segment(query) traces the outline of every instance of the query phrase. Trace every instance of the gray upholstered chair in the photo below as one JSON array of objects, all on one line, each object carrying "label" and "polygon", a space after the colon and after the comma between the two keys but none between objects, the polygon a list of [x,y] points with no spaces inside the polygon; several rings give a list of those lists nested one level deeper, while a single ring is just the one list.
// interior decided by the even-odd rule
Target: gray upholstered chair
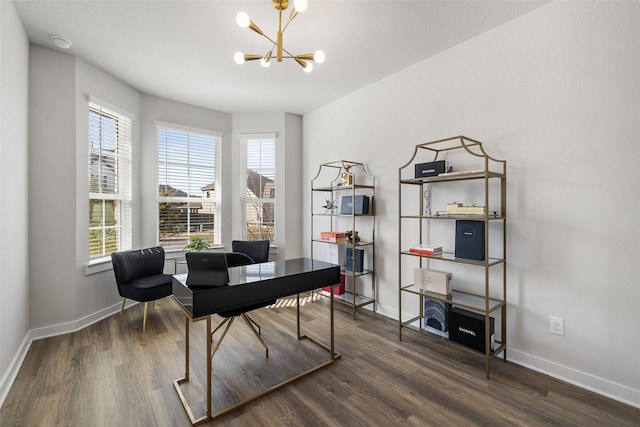
[{"label": "gray upholstered chair", "polygon": [[245,265],[254,264],[253,259],[247,255],[243,253],[237,252],[227,252],[225,254],[227,262],[227,267],[232,267]]},{"label": "gray upholstered chair", "polygon": [[146,331],[146,321],[149,302],[168,296],[172,294],[172,276],[168,274],[163,274],[165,255],[163,247],[153,247],[136,250],[111,253],[113,269],[119,294],[123,299],[121,307],[120,316],[122,315],[127,298],[140,302],[144,302],[143,323],[143,331]]},{"label": "gray upholstered chair", "polygon": [[[273,304],[276,301],[271,301],[264,303],[258,303],[223,312],[217,314],[225,319],[215,328],[211,334],[211,339],[213,340],[214,335],[222,326],[227,325],[212,352],[211,357],[213,358],[223,340],[234,321],[238,317],[242,318],[266,350],[266,357],[268,357],[268,346],[260,335],[261,331],[259,325],[251,318],[246,314],[250,311]],[[225,253],[228,267],[233,267],[245,265],[254,264],[254,262],[249,256],[239,252]]]},{"label": "gray upholstered chair", "polygon": [[232,240],[232,252],[238,252],[243,253],[247,255],[252,259],[254,263],[258,263],[267,262],[269,257],[270,240],[255,240],[251,241],[241,240]]}]

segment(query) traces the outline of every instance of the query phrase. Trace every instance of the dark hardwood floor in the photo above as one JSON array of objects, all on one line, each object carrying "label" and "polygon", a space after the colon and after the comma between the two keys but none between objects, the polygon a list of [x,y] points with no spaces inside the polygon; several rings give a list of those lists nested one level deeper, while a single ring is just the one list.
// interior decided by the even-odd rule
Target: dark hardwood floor
[{"label": "dark hardwood floor", "polygon": [[[336,305],[336,348],[343,356],[336,363],[291,385],[207,425],[250,426],[441,426],[445,425],[514,426],[640,426],[640,410],[510,363],[493,361],[491,380],[485,380],[483,360],[446,344],[409,332],[399,342],[396,321],[363,310],[354,322],[348,309]],[[149,315],[146,333],[141,331],[142,306],[129,308],[121,320],[117,314],[77,332],[33,342],[22,367],[0,411],[0,426],[188,426],[189,421],[173,387],[173,381],[184,374],[184,316],[170,296],[159,302]],[[327,358],[329,354],[308,342],[295,340],[295,307],[287,300],[281,300],[277,307],[258,310],[251,315],[262,325],[262,335],[270,348],[269,357],[265,359],[264,349],[241,321],[234,324],[213,361],[214,389],[213,412],[298,373]],[[205,389],[204,322],[191,323],[191,381],[182,387],[197,417],[205,413]],[[312,303],[307,301],[302,310],[303,331],[320,338],[327,337],[328,300],[322,298]]]}]

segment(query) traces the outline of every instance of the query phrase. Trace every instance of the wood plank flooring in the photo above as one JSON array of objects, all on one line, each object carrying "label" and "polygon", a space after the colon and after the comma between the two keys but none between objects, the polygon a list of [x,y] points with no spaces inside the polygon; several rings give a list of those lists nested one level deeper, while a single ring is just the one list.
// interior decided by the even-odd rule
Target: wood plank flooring
[{"label": "wood plank flooring", "polygon": [[[440,342],[409,332],[399,342],[396,321],[362,310],[354,322],[347,307],[336,304],[336,350],[343,355],[336,363],[291,385],[207,425],[245,426],[640,426],[640,410],[510,363],[493,361],[491,380],[485,380],[483,360]],[[172,383],[183,375],[185,359],[184,315],[170,296],[156,303],[156,309],[149,313],[146,332],[141,332],[142,305],[127,309],[122,319],[117,314],[77,332],[33,342],[22,367],[0,411],[0,426],[190,426]],[[263,348],[242,322],[235,322],[213,360],[214,412],[298,373],[328,358],[329,354],[308,342],[295,340],[295,306],[282,299],[276,307],[258,310],[251,315],[262,325],[262,336],[271,348],[267,359]],[[197,417],[205,413],[205,322],[191,323],[191,381],[182,387]],[[328,341],[328,299],[321,298],[313,302],[306,301],[302,310],[303,331]],[[213,315],[213,326],[220,320]]]}]

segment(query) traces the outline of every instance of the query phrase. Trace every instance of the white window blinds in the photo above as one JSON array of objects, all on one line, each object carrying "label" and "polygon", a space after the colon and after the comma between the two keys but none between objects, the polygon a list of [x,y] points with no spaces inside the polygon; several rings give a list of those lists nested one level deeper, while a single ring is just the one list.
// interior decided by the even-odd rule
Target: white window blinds
[{"label": "white window blinds", "polygon": [[169,248],[183,248],[191,237],[197,236],[210,244],[220,244],[220,191],[219,184],[221,135],[168,125],[157,125],[158,144],[158,241],[161,246]]},{"label": "white window blinds", "polygon": [[132,186],[132,165],[131,161],[132,131],[132,119],[127,116],[90,101],[89,106],[89,229],[89,260],[105,257],[116,251],[131,249],[132,243],[132,214],[131,210]]},{"label": "white window blinds", "polygon": [[260,240],[265,239],[275,243],[276,187],[276,133],[271,134],[263,134],[241,135],[243,162],[241,181],[242,189],[242,207],[244,222],[244,238],[248,240]]}]

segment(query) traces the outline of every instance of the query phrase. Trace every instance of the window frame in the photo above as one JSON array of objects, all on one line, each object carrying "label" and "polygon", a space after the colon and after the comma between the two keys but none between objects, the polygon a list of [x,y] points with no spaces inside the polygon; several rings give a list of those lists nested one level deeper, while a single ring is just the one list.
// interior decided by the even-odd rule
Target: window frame
[{"label": "window frame", "polygon": [[[221,227],[222,221],[222,210],[221,201],[223,192],[221,182],[222,171],[221,166],[222,142],[223,136],[221,132],[187,126],[167,122],[155,121],[157,154],[156,158],[155,203],[155,214],[156,222],[155,231],[157,244],[164,248],[166,252],[182,251],[187,242],[164,246],[161,240],[160,225],[160,203],[187,203],[187,240],[191,233],[191,215],[193,210],[192,203],[207,203],[209,198],[201,196],[196,198],[187,191],[185,196],[160,196],[160,185],[171,185],[167,182],[162,184],[160,175],[161,163],[160,138],[163,129],[169,131],[186,134],[188,139],[190,134],[200,136],[210,137],[214,139],[214,161],[212,165],[215,185],[214,195],[210,198],[214,204],[213,242],[209,242],[212,247],[222,245]],[[182,165],[187,167],[187,179],[192,162],[188,161]]]},{"label": "window frame", "polygon": [[[88,168],[87,179],[88,186],[87,191],[89,205],[87,235],[88,249],[87,254],[89,266],[109,261],[111,253],[132,249],[133,231],[132,223],[133,219],[133,172],[132,168],[134,115],[97,98],[90,96],[87,105],[87,164]],[[103,117],[114,120],[116,124],[113,134],[113,154],[102,154],[106,139],[103,132]],[[102,174],[103,157],[109,157],[114,158],[114,192],[105,192],[101,191],[110,184],[107,176]],[[102,224],[98,226],[92,225],[91,216],[91,208],[93,200],[102,201]],[[92,256],[91,236],[95,230],[102,230],[102,250],[100,255]],[[105,234],[111,229],[116,230],[116,236],[117,247],[109,252],[105,251]],[[114,201],[118,202],[113,214],[114,225],[106,225],[105,202]],[[91,165],[97,152],[98,168],[97,180],[100,184],[97,193],[92,183],[95,167]],[[93,129],[92,113],[100,115],[100,125],[97,129]],[[93,147],[92,140],[96,131],[99,135],[99,147]]]},{"label": "window frame", "polygon": [[[239,135],[241,149],[240,174],[240,196],[241,226],[242,238],[246,240],[252,240],[248,233],[249,224],[248,213],[246,208],[248,203],[261,204],[267,203],[273,205],[273,220],[268,222],[262,221],[258,224],[270,224],[272,228],[271,236],[265,235],[262,231],[265,227],[259,227],[260,234],[254,240],[265,239],[270,240],[271,246],[275,246],[277,235],[277,218],[278,214],[277,205],[277,197],[278,155],[277,151],[278,135],[275,131],[265,133],[245,133]],[[274,186],[273,188],[274,194],[273,198],[263,197],[249,197],[247,185],[249,168],[248,161],[248,143],[253,140],[268,141],[273,143],[273,157],[272,178],[264,176],[273,182]],[[264,171],[271,166],[265,166],[260,160],[259,170]]]}]

